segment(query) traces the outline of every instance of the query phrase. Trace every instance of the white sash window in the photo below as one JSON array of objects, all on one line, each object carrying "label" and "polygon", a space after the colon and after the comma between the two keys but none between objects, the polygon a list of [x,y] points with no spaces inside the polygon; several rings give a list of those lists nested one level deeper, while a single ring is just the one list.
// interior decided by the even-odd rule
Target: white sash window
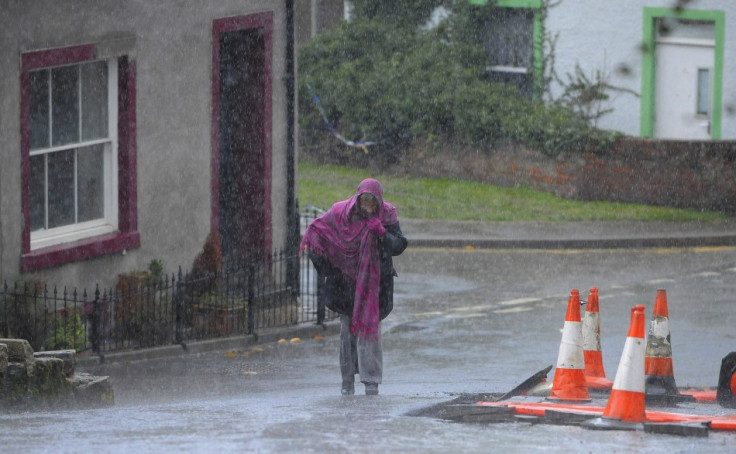
[{"label": "white sash window", "polygon": [[29,107],[30,177],[29,181],[31,250],[116,231],[118,222],[117,193],[117,108],[118,92],[117,61],[112,59],[34,70],[29,73],[28,95]]}]

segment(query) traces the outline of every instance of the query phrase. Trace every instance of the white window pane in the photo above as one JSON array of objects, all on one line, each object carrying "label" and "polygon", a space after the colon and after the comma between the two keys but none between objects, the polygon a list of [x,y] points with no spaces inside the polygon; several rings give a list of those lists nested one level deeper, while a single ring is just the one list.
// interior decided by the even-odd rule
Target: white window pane
[{"label": "white window pane", "polygon": [[108,92],[107,83],[108,79],[106,62],[100,61],[81,66],[82,90],[82,140],[86,140],[102,138],[108,136]]},{"label": "white window pane", "polygon": [[74,160],[75,150],[67,150],[48,154],[48,228],[52,228],[75,223],[74,169]]},{"label": "white window pane", "polygon": [[29,129],[31,149],[49,147],[49,70],[33,71],[29,75],[29,98],[30,122]]},{"label": "white window pane", "polygon": [[483,45],[487,50],[493,65],[497,65],[530,68],[533,61],[533,39],[534,13],[532,9],[522,8],[495,8],[492,16],[484,23],[484,32]]},{"label": "white window pane", "polygon": [[77,155],[78,207],[78,222],[83,222],[104,217],[104,145],[101,144],[93,146],[80,148]]},{"label": "white window pane", "polygon": [[62,145],[79,141],[79,109],[78,86],[78,75],[79,71],[77,66],[57,68],[52,70],[52,144],[55,146]]},{"label": "white window pane", "polygon": [[697,114],[702,115],[709,115],[710,91],[710,73],[708,69],[698,69],[697,104]]},{"label": "white window pane", "polygon": [[46,198],[45,179],[45,155],[39,155],[30,157],[30,207],[31,231],[45,229],[45,202]]}]

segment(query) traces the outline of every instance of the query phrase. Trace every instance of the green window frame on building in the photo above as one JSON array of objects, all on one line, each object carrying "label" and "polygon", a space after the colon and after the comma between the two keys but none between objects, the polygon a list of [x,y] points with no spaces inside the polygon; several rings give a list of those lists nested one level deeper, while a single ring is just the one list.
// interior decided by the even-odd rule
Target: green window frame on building
[{"label": "green window frame on building", "polygon": [[[544,4],[543,0],[495,0],[495,6],[502,8],[520,8],[532,10],[533,17],[532,32],[532,43],[531,68],[532,78],[531,99],[541,99],[542,91],[543,69],[543,10]],[[527,70],[530,68],[517,68],[510,65],[500,65],[495,68],[491,68],[491,71],[507,72],[509,82],[514,79],[515,75],[520,73],[527,74],[523,69]],[[488,4],[488,0],[468,0],[469,3],[474,5],[483,6]],[[504,80],[501,76],[499,79]]]}]

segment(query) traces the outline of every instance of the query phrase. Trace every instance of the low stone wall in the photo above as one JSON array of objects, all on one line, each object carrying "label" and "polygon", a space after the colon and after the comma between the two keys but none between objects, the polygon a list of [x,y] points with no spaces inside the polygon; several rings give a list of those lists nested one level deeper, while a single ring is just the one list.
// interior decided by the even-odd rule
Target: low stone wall
[{"label": "low stone wall", "polygon": [[24,410],[36,408],[92,408],[109,406],[114,403],[114,393],[107,377],[100,377],[76,373],[76,352],[72,350],[49,351],[35,353],[27,340],[19,339],[0,339],[0,399],[1,407],[8,409],[17,408]]},{"label": "low stone wall", "polygon": [[705,142],[669,141],[638,139],[621,139],[608,152],[599,156],[586,155],[586,160],[577,179],[578,198],[582,200],[605,200],[717,211],[736,214],[736,142],[713,141]]},{"label": "low stone wall", "polygon": [[571,153],[552,158],[535,151],[516,146],[511,146],[490,151],[449,149],[435,152],[413,153],[391,171],[417,176],[462,178],[508,187],[530,187],[575,200],[620,202],[717,211],[736,215],[736,141],[709,141],[705,142],[671,141],[636,138],[621,138],[608,151],[600,153]]}]

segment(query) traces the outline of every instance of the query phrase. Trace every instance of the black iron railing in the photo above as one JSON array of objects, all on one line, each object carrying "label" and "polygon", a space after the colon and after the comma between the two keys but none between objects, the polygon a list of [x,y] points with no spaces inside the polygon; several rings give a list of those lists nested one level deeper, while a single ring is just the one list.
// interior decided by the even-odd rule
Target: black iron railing
[{"label": "black iron railing", "polygon": [[[35,351],[62,349],[88,350],[101,355],[107,352],[174,344],[185,346],[190,341],[237,335],[255,335],[262,329],[313,322],[319,324],[335,318],[335,314],[325,309],[318,295],[318,276],[307,257],[277,252],[268,257],[236,264],[229,264],[213,273],[194,275],[180,270],[174,274],[156,278],[146,273],[121,275],[116,288],[97,288],[92,292],[53,288],[34,282],[5,283],[0,291],[0,337],[27,338]],[[301,226],[305,228],[319,213],[316,209],[302,215]]]}]

